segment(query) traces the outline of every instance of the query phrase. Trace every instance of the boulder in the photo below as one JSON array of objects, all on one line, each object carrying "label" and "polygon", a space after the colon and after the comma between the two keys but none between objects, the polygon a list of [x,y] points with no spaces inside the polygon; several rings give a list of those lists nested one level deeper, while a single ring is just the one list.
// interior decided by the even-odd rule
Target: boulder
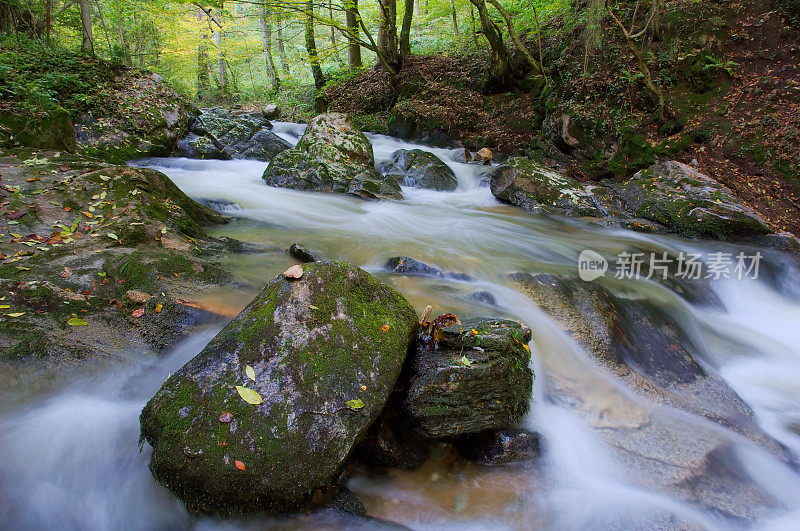
[{"label": "boulder", "polygon": [[[268,120],[259,115],[245,113],[233,114],[218,108],[205,109],[192,126],[192,133],[203,139],[204,144],[210,146],[216,146],[218,157],[212,157],[208,156],[203,158],[242,159],[249,159],[267,161],[271,160],[279,153],[290,148],[290,144],[276,134],[269,131],[271,125]],[[198,144],[196,139],[193,144]]]},{"label": "boulder", "polygon": [[418,149],[410,150],[401,149],[392,153],[390,160],[381,164],[379,168],[382,174],[391,176],[396,180],[407,186],[411,186],[442,191],[451,191],[457,189],[458,181],[452,169],[432,153]]},{"label": "boulder", "polygon": [[363,133],[350,124],[346,115],[339,113],[320,114],[310,121],[304,134],[295,148],[284,151],[274,158],[262,176],[268,185],[305,190],[348,193],[365,198],[400,198],[399,186],[389,178],[381,176],[374,168],[374,157],[371,144]]},{"label": "boulder", "polygon": [[141,73],[134,70],[123,69],[104,90],[102,110],[94,110],[74,118],[79,151],[109,162],[120,163],[150,156],[166,156],[174,151],[177,141],[187,134],[195,111],[181,96],[159,77]]},{"label": "boulder", "polygon": [[225,160],[230,158],[227,153],[208,137],[204,136],[200,136],[194,133],[191,133],[183,139],[178,141],[175,153],[178,156],[195,159],[220,159]]},{"label": "boulder", "polygon": [[483,164],[490,164],[493,159],[493,152],[488,148],[484,147],[477,151],[474,157],[473,161]]},{"label": "boulder", "polygon": [[316,259],[310,251],[298,243],[296,242],[289,247],[288,251],[291,256],[304,263],[308,263],[317,261]]},{"label": "boulder", "polygon": [[280,116],[280,108],[275,104],[269,104],[264,107],[263,114],[264,118],[271,120],[276,119]]},{"label": "boulder", "polygon": [[497,167],[491,175],[490,187],[493,195],[501,201],[508,203],[530,212],[602,217],[604,213],[599,210],[592,193],[576,180],[560,174],[532,160],[518,157],[510,160],[507,164]]},{"label": "boulder", "polygon": [[335,482],[342,472],[351,453],[383,409],[399,375],[417,327],[417,315],[403,297],[362,270],[342,262],[317,262],[303,266],[302,278],[289,280],[280,274],[194,358],[169,378],[140,414],[142,435],[152,446],[151,471],[193,511],[222,513],[295,510],[309,507],[314,494]]},{"label": "boulder", "polygon": [[464,437],[457,442],[457,446],[462,454],[469,459],[485,464],[500,464],[518,461],[532,460],[538,458],[541,452],[540,437],[537,433],[524,429],[515,428],[484,432]]},{"label": "boulder", "polygon": [[774,441],[759,428],[752,410],[707,363],[702,364],[701,346],[685,333],[674,317],[660,305],[641,299],[618,296],[596,282],[585,282],[575,277],[540,274],[515,273],[511,277],[522,291],[563,327],[570,331],[573,337],[610,372],[627,383],[628,387],[650,400],[698,415],[738,432],[780,456],[784,453]]},{"label": "boulder", "polygon": [[5,111],[0,111],[0,147],[11,147],[18,145],[74,152],[77,148],[76,135],[70,114],[60,106],[51,111],[33,116]]},{"label": "boulder", "polygon": [[461,323],[435,330],[428,344],[424,341],[418,343],[417,354],[410,361],[405,410],[417,432],[430,439],[453,437],[510,427],[528,411],[532,388],[533,373],[529,367],[530,353],[527,343],[531,340],[531,331],[517,322],[484,318],[470,318]]},{"label": "boulder", "polygon": [[619,197],[625,208],[631,215],[658,222],[684,235],[723,238],[764,235],[773,232],[762,218],[736,198],[728,188],[686,164],[670,160],[639,172],[630,179],[612,186],[613,193]]}]

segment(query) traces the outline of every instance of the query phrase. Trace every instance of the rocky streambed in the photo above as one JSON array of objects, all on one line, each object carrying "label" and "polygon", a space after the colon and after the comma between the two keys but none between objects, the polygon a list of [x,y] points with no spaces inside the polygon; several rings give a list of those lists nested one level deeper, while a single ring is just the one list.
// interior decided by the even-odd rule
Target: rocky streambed
[{"label": "rocky streambed", "polygon": [[[750,526],[793,518],[797,511],[798,400],[796,330],[798,269],[791,236],[777,234],[725,189],[689,167],[667,161],[626,182],[577,183],[532,161],[515,159],[491,166],[487,152],[468,164],[466,153],[360,134],[342,115],[323,115],[305,127],[215,110],[200,114],[186,143],[211,147],[181,152],[197,159],[150,159],[125,167],[53,151],[7,150],[0,161],[3,185],[2,358],[6,409],[0,431],[7,457],[0,459],[0,520],[38,528],[58,523],[84,528],[129,527],[135,512],[144,527],[283,525],[367,526],[448,524],[571,527],[626,525],[664,528]],[[578,279],[578,255],[588,249],[610,262],[625,253],[671,261],[664,274],[648,261],[638,275],[602,275],[590,282]],[[735,274],[705,276],[720,255],[761,254],[761,277],[737,279]],[[679,274],[679,257],[693,254],[705,273],[695,278]],[[48,505],[31,495],[48,483]]]}]

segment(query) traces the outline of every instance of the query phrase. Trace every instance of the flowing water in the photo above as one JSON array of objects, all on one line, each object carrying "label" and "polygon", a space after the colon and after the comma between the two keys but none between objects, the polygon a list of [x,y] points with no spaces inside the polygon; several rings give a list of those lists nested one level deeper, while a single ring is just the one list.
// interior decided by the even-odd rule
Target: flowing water
[{"label": "flowing water", "polygon": [[[188,194],[236,217],[235,222],[215,230],[217,234],[284,248],[296,240],[325,258],[342,259],[364,268],[401,291],[419,311],[430,303],[436,312],[510,317],[525,323],[535,331],[531,346],[536,377],[530,413],[522,423],[543,435],[544,451],[539,461],[490,467],[466,463],[440,448],[419,470],[380,472],[358,469],[348,484],[367,504],[370,515],[417,528],[616,528],[797,529],[800,525],[800,475],[791,457],[780,458],[729,429],[694,415],[651,402],[613,378],[579,345],[515,287],[508,274],[515,271],[576,274],[577,256],[586,248],[610,257],[631,249],[658,252],[756,252],[747,248],[611,229],[580,220],[528,215],[497,202],[483,181],[487,167],[455,163],[449,150],[426,148],[447,162],[459,177],[458,191],[440,192],[403,188],[403,201],[367,202],[346,196],[266,187],[260,177],[267,163],[251,161],[204,161],[181,159],[152,159],[139,163],[165,172]],[[200,330],[165,357],[141,356],[130,364],[78,379],[59,392],[47,394],[0,417],[0,528],[37,529],[123,529],[295,527],[345,525],[334,520],[256,518],[227,521],[189,517],[178,501],[153,481],[148,470],[149,446],[139,447],[138,412],[167,376],[195,355],[222,324]],[[722,280],[710,282],[723,307],[688,303],[667,287],[648,279],[624,281],[627,296],[648,300],[662,307],[701,348],[699,363],[718,372],[755,412],[760,428],[795,456],[800,452],[800,268],[788,257],[762,250],[765,256],[760,280]],[[619,425],[658,430],[647,460],[690,459],[695,449],[711,441],[730,450],[701,472],[702,480],[674,481],[626,457],[614,435]],[[231,267],[248,288],[224,290],[211,296],[212,302],[234,315],[264,283],[293,262],[286,256],[272,253],[239,256]],[[407,255],[447,271],[467,273],[473,280],[402,277],[381,272],[386,258]],[[376,160],[386,160],[395,149],[422,147],[371,134]],[[294,144],[302,133],[302,126],[276,122],[275,131]],[[725,507],[725,499],[744,500],[747,509]]]}]

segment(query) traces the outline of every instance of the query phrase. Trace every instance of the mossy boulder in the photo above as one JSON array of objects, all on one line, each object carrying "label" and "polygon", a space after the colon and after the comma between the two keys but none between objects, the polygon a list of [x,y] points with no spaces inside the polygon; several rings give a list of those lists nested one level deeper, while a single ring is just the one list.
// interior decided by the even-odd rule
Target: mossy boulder
[{"label": "mossy boulder", "polygon": [[149,156],[166,156],[174,150],[177,141],[186,135],[195,112],[191,105],[184,101],[160,76],[131,70],[123,70],[111,81],[103,110],[97,109],[74,117],[79,150],[84,153],[112,163],[120,163]]},{"label": "mossy boulder", "polygon": [[556,213],[571,215],[603,217],[603,213],[596,205],[592,193],[576,180],[558,173],[530,159],[518,157],[510,159],[505,165],[500,166],[493,171],[490,182],[492,194],[500,200],[530,212]]},{"label": "mossy boulder", "polygon": [[346,115],[339,113],[328,113],[317,116],[310,121],[303,136],[295,148],[283,152],[274,158],[262,176],[268,185],[306,190],[348,193],[366,198],[401,198],[397,183],[379,174],[374,167],[374,156],[371,144],[361,131],[351,125]]},{"label": "mossy boulder", "polygon": [[660,223],[684,235],[712,237],[722,239],[763,235],[773,232],[762,218],[736,198],[728,188],[690,166],[676,161],[670,161],[655,165],[636,174],[630,179],[612,186],[614,193],[632,215]]},{"label": "mossy boulder", "polygon": [[[416,313],[402,296],[362,270],[342,262],[317,262],[303,266],[303,278],[288,280],[281,275],[272,280],[255,299],[194,358],[171,377],[145,407],[141,415],[142,436],[154,447],[151,468],[156,478],[178,495],[191,509],[199,512],[281,511],[308,507],[314,494],[337,481],[351,453],[383,409],[399,375],[417,327]],[[237,391],[237,384],[256,391],[264,401],[256,406],[244,401]],[[248,365],[254,369],[254,382],[245,374]]]},{"label": "mossy boulder", "polygon": [[434,439],[451,437],[510,427],[528,411],[532,388],[533,373],[529,367],[530,353],[527,343],[531,340],[531,330],[515,321],[482,318],[472,318],[434,332],[435,348],[423,341],[419,343],[416,355],[411,361],[405,409],[416,430],[425,437]]},{"label": "mossy boulder", "polygon": [[[178,153],[191,158],[248,159],[270,161],[279,153],[292,147],[288,142],[269,130],[273,125],[261,115],[244,113],[237,114],[219,108],[205,109],[192,125],[192,134],[178,145]],[[199,156],[193,156],[195,150]],[[215,147],[216,151],[210,147]]]},{"label": "mossy boulder", "polygon": [[73,153],[77,148],[76,136],[71,117],[67,111],[62,108],[58,107],[52,110],[38,113],[34,116],[23,113],[15,113],[8,111],[0,111],[0,147],[12,147],[17,145],[47,149],[65,150]]},{"label": "mossy boulder", "polygon": [[419,149],[409,150],[402,149],[392,153],[390,160],[381,164],[379,169],[382,174],[392,176],[398,181],[408,186],[444,191],[451,191],[457,189],[458,181],[453,170],[434,154]]}]

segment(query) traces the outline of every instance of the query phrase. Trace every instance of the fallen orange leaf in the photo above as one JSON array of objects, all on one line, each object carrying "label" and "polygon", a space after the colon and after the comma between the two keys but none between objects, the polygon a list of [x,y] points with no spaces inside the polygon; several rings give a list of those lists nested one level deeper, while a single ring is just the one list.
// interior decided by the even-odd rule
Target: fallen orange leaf
[{"label": "fallen orange leaf", "polygon": [[245,464],[241,461],[237,460],[236,459],[234,463],[236,468],[243,471],[245,470]]}]

